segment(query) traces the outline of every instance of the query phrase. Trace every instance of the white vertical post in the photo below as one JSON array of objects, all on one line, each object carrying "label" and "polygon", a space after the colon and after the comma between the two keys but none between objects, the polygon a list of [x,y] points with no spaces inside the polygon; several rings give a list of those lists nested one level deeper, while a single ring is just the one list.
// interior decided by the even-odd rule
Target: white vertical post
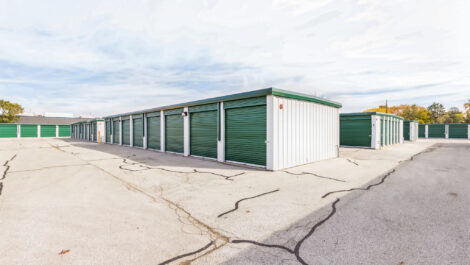
[{"label": "white vertical post", "polygon": [[428,137],[429,133],[428,135],[429,127],[427,123],[425,126],[425,138],[429,138]]},{"label": "white vertical post", "polygon": [[190,152],[190,125],[189,108],[185,106],[183,111],[187,114],[184,117],[183,115],[184,134],[184,156],[189,156]]},{"label": "white vertical post", "polygon": [[59,125],[56,125],[56,138],[59,137]]},{"label": "white vertical post", "polygon": [[143,141],[143,147],[144,149],[148,149],[147,140],[147,115],[145,114],[142,115],[143,121],[144,130]]},{"label": "white vertical post", "polygon": [[224,103],[220,101],[219,106],[219,112],[220,118],[219,116],[220,121],[219,126],[219,131],[220,135],[219,136],[220,140],[218,140],[217,145],[217,159],[220,163],[225,161],[225,118]]},{"label": "white vertical post", "polygon": [[130,126],[129,124],[130,128],[129,127],[130,131],[130,134],[129,132],[130,138],[130,146],[132,147],[134,146],[133,139],[134,138],[133,135],[133,117],[131,114],[129,118]]},{"label": "white vertical post", "polygon": [[165,152],[166,151],[165,140],[165,125],[166,127],[165,121],[165,117],[163,109],[161,112],[160,110],[160,123],[161,131],[160,135],[161,147],[161,152]]},{"label": "white vertical post", "polygon": [[[399,141],[401,144],[404,143],[404,132],[403,134],[404,128],[404,120],[400,120],[399,123],[399,139],[400,139]],[[411,129],[411,125],[410,123],[410,127]]]},{"label": "white vertical post", "polygon": [[386,140],[385,134],[386,136],[386,131],[385,127],[386,121],[385,117],[382,117],[381,122],[382,130],[381,134],[382,140],[382,147],[385,146],[386,146],[386,142],[385,138]]},{"label": "white vertical post", "polygon": [[389,117],[387,117],[387,121],[388,127],[387,134],[388,136],[387,145],[391,145],[391,135],[392,137],[391,130],[391,118]]},{"label": "white vertical post", "polygon": [[114,132],[114,121],[115,120],[111,119],[109,125],[110,123],[110,143],[113,144],[114,144],[114,138],[113,140],[114,136],[113,138]]},{"label": "white vertical post", "polygon": [[20,138],[21,134],[21,125],[17,124],[17,138]]},{"label": "white vertical post", "polygon": [[37,125],[37,138],[40,138],[41,136],[41,129],[40,131],[41,125]]},{"label": "white vertical post", "polygon": [[449,124],[445,124],[445,138],[448,139],[449,137]]},{"label": "white vertical post", "polygon": [[119,117],[119,145],[122,145],[123,143],[123,130],[122,121],[122,117]]},{"label": "white vertical post", "polygon": [[267,95],[266,100],[266,111],[267,109],[266,116],[266,134],[267,132],[266,139],[266,169],[270,170],[274,170],[275,169],[274,160],[274,152],[273,154],[274,148],[273,126],[274,114],[274,102],[273,95]]},{"label": "white vertical post", "polygon": [[371,137],[371,148],[374,149],[379,149],[380,147],[380,127],[381,129],[380,117],[376,115],[371,115],[371,122],[372,126]]}]

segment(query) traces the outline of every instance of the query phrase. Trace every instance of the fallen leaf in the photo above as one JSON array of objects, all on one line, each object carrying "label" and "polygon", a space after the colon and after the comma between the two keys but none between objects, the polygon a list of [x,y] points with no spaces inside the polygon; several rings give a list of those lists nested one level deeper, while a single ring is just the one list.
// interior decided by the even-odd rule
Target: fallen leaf
[{"label": "fallen leaf", "polygon": [[71,251],[69,250],[71,249],[65,249],[67,250],[62,250],[57,254],[62,255],[63,255]]}]

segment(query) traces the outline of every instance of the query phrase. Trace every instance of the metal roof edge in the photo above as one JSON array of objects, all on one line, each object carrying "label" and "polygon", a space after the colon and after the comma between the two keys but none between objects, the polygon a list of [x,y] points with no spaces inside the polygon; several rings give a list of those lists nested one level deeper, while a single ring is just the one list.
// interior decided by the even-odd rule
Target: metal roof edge
[{"label": "metal roof edge", "polygon": [[284,90],[276,88],[272,87],[268,88],[244,92],[227,95],[199,100],[176,104],[159,107],[124,113],[106,116],[105,115],[104,119],[109,119],[122,116],[135,115],[171,109],[194,106],[195,105],[201,105],[219,102],[235,100],[269,95],[274,95],[282,97],[290,98],[314,102],[321,104],[332,106],[337,108],[341,108],[342,106],[340,103],[320,98],[305,94]]},{"label": "metal roof edge", "polygon": [[353,113],[340,113],[340,116],[368,116],[373,115],[386,116],[395,117],[399,119],[404,120],[404,118],[398,115],[386,113],[378,112],[355,112]]}]

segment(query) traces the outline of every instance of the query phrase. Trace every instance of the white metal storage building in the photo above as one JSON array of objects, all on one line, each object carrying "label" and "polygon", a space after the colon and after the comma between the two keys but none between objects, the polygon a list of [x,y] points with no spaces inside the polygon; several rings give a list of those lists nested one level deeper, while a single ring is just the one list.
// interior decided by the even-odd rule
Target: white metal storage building
[{"label": "white metal storage building", "polygon": [[337,157],[339,145],[339,110],[341,104],[321,98],[274,88],[259,90],[197,101],[105,117],[106,142],[109,143],[182,154],[186,156],[197,156],[215,159],[221,162],[231,162],[263,167],[269,170],[277,170],[321,160]]}]

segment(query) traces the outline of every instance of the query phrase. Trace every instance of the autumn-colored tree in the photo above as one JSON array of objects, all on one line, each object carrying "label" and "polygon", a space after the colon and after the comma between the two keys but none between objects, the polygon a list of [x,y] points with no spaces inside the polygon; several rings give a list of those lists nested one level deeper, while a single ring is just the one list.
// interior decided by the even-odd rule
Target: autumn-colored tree
[{"label": "autumn-colored tree", "polygon": [[402,117],[407,120],[416,120],[423,124],[430,122],[430,114],[428,110],[424,107],[419,106],[415,104],[411,105],[402,104],[398,106],[389,106],[387,112],[386,106],[382,105],[377,108],[368,109],[363,112],[379,112],[393,114],[398,115]]},{"label": "autumn-colored tree", "polygon": [[429,106],[427,108],[431,115],[431,123],[439,123],[442,121],[443,117],[446,113],[445,108],[442,104],[435,102]]},{"label": "autumn-colored tree", "polygon": [[462,123],[465,121],[463,113],[457,108],[455,107],[453,107],[449,109],[449,111],[439,118],[439,123]]},{"label": "autumn-colored tree", "polygon": [[23,113],[24,110],[22,106],[16,103],[14,103],[4,100],[0,100],[0,123],[11,123],[15,122],[19,120],[19,117],[16,115]]},{"label": "autumn-colored tree", "polygon": [[465,121],[466,123],[470,123],[470,98],[467,103],[464,104],[465,114]]}]

